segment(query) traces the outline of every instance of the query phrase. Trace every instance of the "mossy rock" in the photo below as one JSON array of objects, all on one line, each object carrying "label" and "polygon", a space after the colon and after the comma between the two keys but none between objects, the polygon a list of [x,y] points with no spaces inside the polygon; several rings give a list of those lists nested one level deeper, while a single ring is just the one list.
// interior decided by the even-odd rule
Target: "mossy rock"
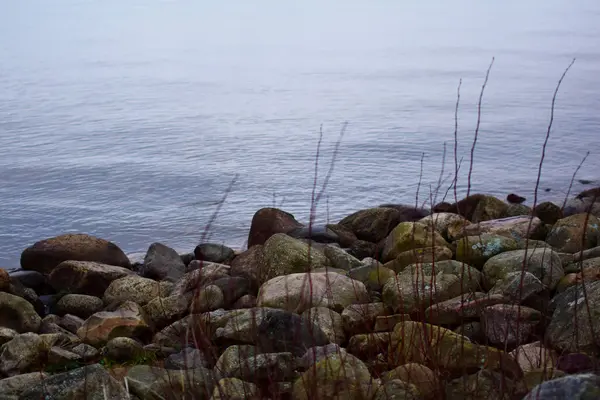
[{"label": "mossy rock", "polygon": [[382,255],[382,261],[385,262],[393,260],[403,252],[410,250],[437,246],[442,247],[449,247],[449,245],[439,232],[431,229],[431,227],[422,223],[414,222],[404,222],[397,225],[390,233],[385,240]]},{"label": "mossy rock", "polygon": [[515,240],[504,236],[492,234],[484,234],[477,236],[470,236],[464,237],[458,240],[456,246],[456,260],[467,263],[479,269],[481,269],[487,260],[498,254],[519,249],[519,244]]}]

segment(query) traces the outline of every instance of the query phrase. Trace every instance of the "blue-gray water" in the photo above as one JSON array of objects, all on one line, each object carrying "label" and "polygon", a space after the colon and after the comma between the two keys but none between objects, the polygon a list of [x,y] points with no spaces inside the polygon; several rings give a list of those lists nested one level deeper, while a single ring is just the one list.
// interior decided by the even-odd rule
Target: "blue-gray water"
[{"label": "blue-gray water", "polygon": [[[447,173],[454,169],[453,145],[454,111],[458,81],[463,79],[459,117],[459,157],[464,157],[458,189],[464,193],[478,94],[491,57],[496,58],[484,97],[480,134],[475,153],[472,191],[506,196],[510,191],[522,194],[531,202],[554,89],[560,75],[573,57],[578,58],[558,94],[555,118],[542,175],[540,199],[562,201],[572,174],[587,150],[592,152],[578,177],[598,180],[600,113],[600,2],[596,0],[466,1],[284,1],[24,0],[0,1],[0,266],[17,267],[21,250],[37,240],[66,232],[83,231],[115,241],[127,252],[143,251],[156,240],[183,251],[192,250],[234,174],[240,176],[212,227],[212,240],[243,247],[253,213],[260,208],[275,203],[305,221],[309,210],[319,126],[324,128],[320,181],[324,178],[342,122],[349,123],[327,191],[332,222],[358,209],[386,202],[414,203],[419,175],[421,153],[425,153],[421,201],[438,179],[444,142],[448,143]],[[327,217],[325,199],[319,209],[320,221]],[[575,183],[574,193],[585,187]]]}]

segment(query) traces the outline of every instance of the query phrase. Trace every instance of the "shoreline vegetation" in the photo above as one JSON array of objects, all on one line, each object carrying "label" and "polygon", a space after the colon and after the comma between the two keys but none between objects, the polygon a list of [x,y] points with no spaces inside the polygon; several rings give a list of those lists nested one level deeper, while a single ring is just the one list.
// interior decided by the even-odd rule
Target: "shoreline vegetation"
[{"label": "shoreline vegetation", "polygon": [[35,242],[21,253],[21,271],[0,271],[0,393],[3,399],[293,399],[486,399],[588,399],[600,397],[600,187],[571,196],[572,183],[587,154],[574,173],[563,204],[538,201],[538,190],[547,142],[551,132],[556,94],[572,62],[558,81],[554,94],[531,207],[514,192],[504,200],[485,194],[471,194],[471,176],[479,126],[482,98],[493,60],[480,91],[476,129],[469,157],[467,195],[459,201],[456,189],[462,162],[457,155],[460,88],[458,84],[455,119],[453,180],[443,197],[445,158],[437,187],[421,201],[418,187],[414,205],[390,204],[359,210],[332,224],[315,225],[314,216],[330,179],[345,125],[342,129],[328,171],[320,188],[317,181],[322,131],[319,137],[309,221],[302,222],[286,211],[277,207],[259,209],[252,218],[247,247],[242,252],[205,240],[227,191],[192,253],[181,254],[162,243],[151,243],[142,261],[132,262],[115,242],[85,234],[67,234]]}]

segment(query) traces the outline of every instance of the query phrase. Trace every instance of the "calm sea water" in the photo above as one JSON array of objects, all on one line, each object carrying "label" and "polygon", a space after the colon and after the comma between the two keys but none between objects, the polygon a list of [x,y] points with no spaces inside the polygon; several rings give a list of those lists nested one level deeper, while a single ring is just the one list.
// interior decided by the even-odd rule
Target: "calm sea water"
[{"label": "calm sea water", "polygon": [[[17,267],[21,250],[38,240],[66,232],[85,232],[113,240],[127,252],[144,251],[156,240],[187,252],[196,245],[232,178],[239,176],[210,230],[211,240],[242,248],[255,210],[275,203],[306,222],[309,211],[319,128],[324,127],[318,185],[324,180],[342,123],[349,122],[326,193],[318,209],[319,221],[336,221],[355,210],[387,202],[414,203],[423,153],[423,174],[419,202],[426,200],[440,173],[444,143],[449,146],[445,174],[454,170],[453,137],[457,85],[462,78],[458,158],[464,157],[458,191],[464,194],[479,93],[490,60],[495,57],[482,107],[481,129],[475,153],[471,191],[505,196],[510,192],[521,193],[531,202],[555,84],[573,57],[578,59],[561,87],[541,180],[540,199],[562,201],[573,172],[587,151],[592,152],[577,177],[599,180],[600,88],[600,4],[597,0],[561,1],[351,1],[347,0],[287,2],[279,1],[30,0],[0,1],[0,266]],[[575,193],[585,187],[576,182]]]}]

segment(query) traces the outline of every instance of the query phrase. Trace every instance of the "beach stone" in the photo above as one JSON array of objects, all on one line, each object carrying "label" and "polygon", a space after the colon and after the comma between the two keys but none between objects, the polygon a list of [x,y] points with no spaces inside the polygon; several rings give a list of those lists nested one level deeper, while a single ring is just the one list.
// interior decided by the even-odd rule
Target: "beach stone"
[{"label": "beach stone", "polygon": [[347,351],[351,354],[363,360],[371,360],[376,358],[378,354],[382,354],[386,352],[391,338],[391,332],[378,332],[376,333],[366,333],[354,335],[350,337],[347,347]]},{"label": "beach stone", "polygon": [[442,212],[444,213],[434,213],[421,219],[417,222],[430,226],[433,224],[434,229],[440,233],[447,241],[452,241],[456,239],[455,232],[460,232],[464,226],[470,225],[470,221],[459,215],[454,213]]},{"label": "beach stone", "polygon": [[566,399],[573,400],[584,400],[598,398],[600,395],[600,376],[593,374],[579,374],[575,375],[569,375],[544,382],[533,388],[522,400]]},{"label": "beach stone", "polygon": [[259,388],[253,383],[247,382],[237,378],[223,378],[218,381],[212,395],[211,400],[244,400],[248,399],[255,400],[259,399]]},{"label": "beach stone", "polygon": [[369,290],[381,291],[385,283],[391,278],[395,277],[396,273],[393,270],[378,264],[370,263],[368,265],[364,265],[350,270],[347,275],[352,279],[363,282]]},{"label": "beach stone", "polygon": [[342,247],[347,248],[351,247],[354,242],[358,239],[354,233],[351,229],[345,226],[338,224],[327,224],[326,227],[336,235],[338,239],[338,242]]},{"label": "beach stone", "polygon": [[342,316],[338,313],[326,307],[314,307],[304,311],[301,316],[310,324],[316,325],[328,338],[331,343],[341,344],[345,342],[346,336],[344,329]]},{"label": "beach stone", "polygon": [[8,273],[5,269],[0,268],[0,291],[4,291],[8,290],[10,285],[11,281],[10,277]]},{"label": "beach stone", "polygon": [[255,213],[252,219],[248,239],[248,249],[256,245],[263,245],[272,235],[279,233],[285,234],[294,230],[295,229],[303,227],[304,225],[297,221],[292,214],[276,208],[262,208]]},{"label": "beach stone", "polygon": [[592,359],[589,354],[581,353],[567,353],[569,354],[564,354],[558,357],[558,362],[557,360],[556,366],[559,370],[563,371],[568,374],[574,374],[581,373],[592,372],[596,370],[597,360]]},{"label": "beach stone", "polygon": [[552,291],[564,275],[561,259],[556,252],[546,248],[538,248],[531,250],[518,250],[508,251],[491,257],[484,265],[482,270],[485,288],[490,289],[499,281],[505,278],[509,273],[523,271],[523,264],[526,254],[525,270],[531,273],[540,280],[547,287]]},{"label": "beach stone", "polygon": [[17,270],[9,273],[10,278],[10,282],[17,282],[21,285],[25,287],[33,289],[37,294],[42,295],[46,295],[51,294],[54,292],[48,281],[47,276],[37,271],[29,270]]},{"label": "beach stone", "polygon": [[574,253],[571,262],[577,263],[578,262],[588,260],[586,259],[596,258],[600,257],[600,246],[598,246],[585,250],[581,252]]},{"label": "beach stone", "polygon": [[164,294],[159,283],[151,279],[140,277],[142,276],[133,275],[114,280],[105,291],[103,298],[104,304],[113,304],[128,301],[134,302],[140,305],[144,305],[153,299],[159,297]]},{"label": "beach stone", "polygon": [[233,259],[231,263],[230,274],[233,276],[239,276],[247,278],[251,284],[252,289],[258,290],[261,284],[265,282],[268,274],[268,265],[264,253],[264,246],[260,245],[256,245],[251,247]]},{"label": "beach stone", "polygon": [[260,353],[254,349],[250,349],[246,347],[233,345],[227,348],[221,355],[215,366],[215,370],[218,371],[220,377],[224,378],[231,377],[248,380],[257,381],[284,381],[294,377],[294,368],[295,360],[293,354],[288,352],[270,353]]},{"label": "beach stone", "polygon": [[357,211],[347,216],[339,221],[339,225],[347,228],[353,232],[358,239],[369,242],[376,243],[384,239],[389,233],[401,220],[401,212],[393,208],[383,207],[376,207]]},{"label": "beach stone", "polygon": [[[595,247],[598,245],[599,230],[600,220],[596,217],[592,215],[582,214],[575,214],[559,220],[556,222],[546,238],[546,242],[552,246],[556,251],[568,253],[575,253]],[[587,225],[583,230],[587,218]],[[585,232],[585,242],[583,237]]]},{"label": "beach stone", "polygon": [[226,265],[195,260],[191,263],[202,263],[201,267],[191,270],[178,279],[174,284],[169,295],[173,296],[182,295],[189,292],[196,292],[203,287],[211,284],[218,280],[230,277],[230,267]]},{"label": "beach stone", "polygon": [[202,243],[197,246],[194,250],[194,256],[196,260],[200,260],[217,263],[226,263],[231,261],[235,256],[234,250],[226,246],[221,244],[211,243]]},{"label": "beach stone", "polygon": [[7,376],[12,376],[31,371],[36,368],[41,360],[44,349],[44,343],[39,335],[30,332],[17,335],[9,341],[3,344],[0,348],[0,375]]},{"label": "beach stone", "polygon": [[29,387],[20,395],[19,400],[60,399],[79,399],[82,393],[87,394],[85,399],[94,400],[103,400],[107,398],[113,400],[129,400],[129,395],[123,385],[109,374],[100,364],[92,364],[66,372],[52,375],[43,381]]},{"label": "beach stone", "polygon": [[368,257],[374,257],[378,251],[378,244],[370,242],[361,240],[356,240],[352,245],[347,251],[353,256],[358,259],[362,259]]},{"label": "beach stone", "polygon": [[598,340],[597,335],[600,330],[600,281],[594,281],[571,287],[553,298],[553,314],[545,333],[546,340],[552,348],[569,353],[581,352],[593,354],[597,351]]},{"label": "beach stone", "polygon": [[321,306],[327,307],[340,312],[349,304],[364,303],[369,302],[369,295],[363,283],[337,273],[325,272],[321,273],[298,273],[281,276],[269,280],[260,288],[257,298],[257,306],[278,308],[293,312],[300,313],[309,308]]},{"label": "beach stone", "polygon": [[310,227],[308,226],[303,226],[295,229],[285,233],[293,238],[300,239],[306,239],[311,240],[318,243],[338,243],[340,239],[336,233],[326,225],[314,225]]},{"label": "beach stone", "polygon": [[126,301],[114,311],[103,311],[95,314],[88,318],[77,332],[77,336],[85,343],[95,346],[103,345],[111,339],[119,336],[134,338],[146,337],[151,332],[151,328],[145,320],[143,309],[138,305],[130,301]]},{"label": "beach stone", "polygon": [[233,304],[232,309],[238,309],[251,308],[256,307],[257,298],[255,296],[251,295],[245,295],[241,297]]},{"label": "beach stone", "polygon": [[404,382],[415,385],[415,386],[424,399],[433,399],[438,398],[439,388],[440,383],[434,372],[429,368],[424,365],[416,363],[409,363],[397,367],[385,373],[382,377],[383,382],[398,379]]},{"label": "beach stone", "polygon": [[0,326],[14,330],[20,333],[31,332],[38,332],[41,324],[41,318],[36,311],[31,303],[20,297],[4,292],[0,292]]},{"label": "beach stone", "polygon": [[189,399],[208,400],[212,394],[215,383],[214,373],[210,370],[205,368],[199,368],[183,370],[170,370],[154,366],[142,365],[137,365],[129,368],[126,376],[130,392],[142,399]]},{"label": "beach stone", "polygon": [[385,332],[392,331],[396,324],[405,321],[411,321],[410,315],[406,314],[394,314],[390,315],[380,316],[376,317],[375,324],[373,330],[376,332]]},{"label": "beach stone", "polygon": [[268,266],[266,270],[266,275],[262,278],[268,280],[283,275],[295,273],[303,273],[318,268],[331,266],[324,253],[313,246],[309,249],[309,244],[281,233],[278,233],[271,236],[265,243],[263,247],[265,260]]},{"label": "beach stone", "polygon": [[178,352],[170,355],[165,359],[164,366],[167,369],[181,370],[186,369],[193,369],[201,367],[209,367],[210,362],[200,350],[192,347],[186,347]]},{"label": "beach stone", "polygon": [[12,376],[4,379],[0,379],[0,393],[4,396],[5,400],[17,400],[22,392],[31,387],[46,380],[49,375],[42,371],[34,372]]},{"label": "beach stone", "polygon": [[347,271],[362,266],[363,262],[351,255],[347,252],[339,248],[332,246],[325,246],[323,252],[325,256],[329,260],[331,267]]},{"label": "beach stone", "polygon": [[74,353],[63,348],[54,346],[50,348],[47,354],[47,360],[48,364],[55,366],[69,366],[81,361],[81,357]]},{"label": "beach stone", "polygon": [[84,261],[65,261],[53,268],[49,276],[49,281],[52,287],[58,292],[62,291],[73,294],[84,294],[92,296],[101,297],[112,281],[127,276],[134,275],[133,271],[122,267],[94,262]]},{"label": "beach stone", "polygon": [[166,280],[174,282],[175,281],[185,274],[186,267],[178,253],[173,249],[161,243],[155,242],[149,246],[144,261],[141,271],[141,275],[144,277],[156,280]]},{"label": "beach stone", "polygon": [[456,242],[456,260],[462,262],[466,263],[480,269],[484,266],[485,262],[494,256],[509,251],[517,250],[519,246],[518,242],[511,238],[505,236],[489,233],[485,233],[475,236],[467,236],[460,239]]},{"label": "beach stone", "polygon": [[226,308],[231,306],[238,299],[244,295],[251,293],[251,285],[250,281],[246,278],[237,276],[233,277],[232,276],[228,276],[213,281],[211,284],[220,288],[223,294],[224,300],[224,305]]},{"label": "beach stone", "polygon": [[304,371],[311,367],[314,364],[320,361],[325,358],[330,354],[347,354],[346,349],[337,344],[332,343],[322,346],[317,346],[307,349],[305,353],[297,360],[297,366],[299,370]]},{"label": "beach stone", "polygon": [[468,219],[474,223],[503,218],[507,215],[508,208],[508,204],[492,196],[486,195],[481,197],[474,210],[472,215]]},{"label": "beach stone", "polygon": [[97,297],[80,294],[67,294],[62,296],[56,304],[56,311],[58,315],[72,314],[81,318],[86,319],[95,313],[101,311],[104,305],[102,299]]},{"label": "beach stone", "polygon": [[193,293],[188,293],[181,295],[170,296],[164,297],[155,297],[142,307],[149,323],[155,329],[161,329],[178,319],[182,318],[189,309],[193,298]]},{"label": "beach stone", "polygon": [[0,346],[9,341],[19,334],[18,332],[12,329],[0,326]]},{"label": "beach stone", "polygon": [[[568,200],[564,207],[563,212],[564,217],[579,214],[585,214],[589,212],[591,215],[600,216],[600,197],[595,198],[586,196],[580,197],[579,196]],[[581,192],[580,196],[585,193]]]},{"label": "beach stone", "polygon": [[143,353],[143,345],[138,341],[128,337],[116,337],[106,342],[105,351],[106,356],[115,361],[122,362],[134,359]]},{"label": "beach stone", "polygon": [[563,212],[559,206],[551,202],[542,202],[536,206],[533,210],[533,215],[539,218],[544,224],[553,225],[560,219],[563,218]]},{"label": "beach stone", "polygon": [[130,268],[130,262],[128,258],[116,244],[87,234],[65,234],[39,241],[24,250],[21,255],[21,268],[25,270],[32,270],[40,272],[44,274],[49,274],[57,266],[63,262],[68,260],[75,261],[91,261],[126,268]]},{"label": "beach stone", "polygon": [[397,225],[389,234],[385,239],[382,255],[382,261],[386,262],[395,259],[401,252],[419,248],[425,248],[435,246],[448,247],[449,245],[440,234],[433,230],[428,226],[420,223],[412,222],[404,222]]},{"label": "beach stone", "polygon": [[411,383],[405,382],[399,379],[395,379],[384,382],[378,389],[372,400],[414,400],[423,398],[417,387]]},{"label": "beach stone", "polygon": [[544,347],[541,342],[537,341],[537,342],[530,343],[518,346],[517,348],[510,353],[519,364],[523,372],[536,370],[542,368],[546,370],[551,370],[555,368],[558,360],[558,354],[554,350]]},{"label": "beach stone", "polygon": [[505,303],[506,299],[500,295],[491,296],[482,292],[475,292],[461,295],[445,301],[440,302],[429,307],[425,311],[425,318],[427,322],[436,325],[454,325],[462,323],[466,320],[479,318],[484,308],[492,305]]},{"label": "beach stone", "polygon": [[386,307],[382,302],[377,303],[353,304],[348,306],[342,311],[341,315],[344,331],[349,335],[364,333],[369,333],[373,331],[377,317],[386,315],[388,311]]},{"label": "beach stone", "polygon": [[510,301],[521,303],[525,301],[534,295],[543,292],[546,288],[536,276],[527,271],[516,271],[507,273],[504,277],[497,281],[493,287],[489,290],[489,295],[500,295]]},{"label": "beach stone", "polygon": [[377,390],[377,386],[367,367],[361,360],[356,357],[346,353],[333,353],[327,355],[311,366],[299,377],[294,382],[292,394],[292,399],[303,400],[307,400],[319,398],[333,398],[338,397],[353,400],[372,398]]},{"label": "beach stone", "polygon": [[452,331],[466,337],[471,341],[475,343],[479,343],[483,341],[484,337],[483,330],[480,321],[471,321],[473,322],[464,323]]},{"label": "beach stone", "polygon": [[448,247],[436,246],[434,247],[418,248],[405,251],[398,254],[396,258],[384,264],[384,266],[398,273],[402,271],[408,265],[420,263],[429,263],[453,259],[452,249],[451,251]]},{"label": "beach stone", "polygon": [[196,293],[194,295],[190,307],[190,311],[193,313],[202,313],[215,310],[223,307],[224,303],[224,298],[223,291],[217,286],[212,284],[202,288]]},{"label": "beach stone", "polygon": [[445,399],[450,400],[461,400],[465,399],[474,400],[509,400],[521,398],[520,391],[521,388],[513,381],[494,371],[484,369],[474,374],[457,378],[450,381],[445,384]]},{"label": "beach stone", "polygon": [[75,335],[77,331],[83,324],[84,320],[74,315],[69,314],[65,314],[61,319],[59,326],[65,329],[71,333]]},{"label": "beach stone", "polygon": [[525,215],[509,217],[485,221],[465,226],[463,232],[464,236],[478,236],[484,234],[493,234],[508,237],[518,242],[524,241],[526,239],[544,239],[546,232],[544,223],[538,218]]},{"label": "beach stone", "polygon": [[481,315],[481,322],[484,334],[491,344],[498,345],[513,346],[517,346],[526,342],[535,329],[540,323],[542,316],[540,312],[531,308],[518,305],[501,304],[497,304],[483,308]]},{"label": "beach stone", "polygon": [[523,204],[509,204],[509,206],[506,212],[506,216],[508,217],[512,217],[525,216],[531,215],[532,211],[532,208]]}]

